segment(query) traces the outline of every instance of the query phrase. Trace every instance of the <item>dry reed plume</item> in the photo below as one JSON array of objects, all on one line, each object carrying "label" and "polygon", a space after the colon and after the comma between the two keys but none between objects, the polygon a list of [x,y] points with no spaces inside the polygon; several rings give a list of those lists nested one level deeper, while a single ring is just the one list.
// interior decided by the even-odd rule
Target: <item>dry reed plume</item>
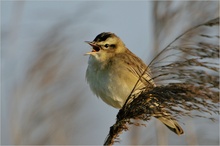
[{"label": "dry reed plume", "polygon": [[[211,31],[212,29],[219,30],[219,18],[217,18],[196,26],[179,36],[155,57],[149,65],[149,68],[152,70],[153,78],[158,84],[158,86],[143,92],[131,102],[126,102],[122,109],[118,112],[116,121],[114,125],[110,127],[110,130],[105,142],[104,145],[113,145],[118,139],[120,132],[128,130],[128,124],[143,125],[132,121],[132,119],[136,119],[146,121],[150,120],[153,114],[158,113],[162,114],[164,110],[177,119],[181,118],[182,116],[199,117],[208,118],[202,113],[219,114],[219,47],[219,31]],[[195,115],[193,111],[198,111]],[[186,39],[190,37],[190,41]],[[162,116],[168,116],[167,114]],[[210,118],[212,120],[216,119]],[[130,100],[130,96],[128,100]]]}]

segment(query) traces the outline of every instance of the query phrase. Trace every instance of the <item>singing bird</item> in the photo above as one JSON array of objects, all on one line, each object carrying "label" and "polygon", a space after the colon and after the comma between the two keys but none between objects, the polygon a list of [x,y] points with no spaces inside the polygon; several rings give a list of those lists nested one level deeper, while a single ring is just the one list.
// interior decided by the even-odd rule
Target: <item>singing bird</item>
[{"label": "singing bird", "polygon": [[[86,78],[89,85],[94,94],[101,98],[104,102],[111,106],[119,109],[122,108],[125,102],[129,96],[137,97],[142,91],[146,90],[150,87],[156,87],[156,85],[151,77],[151,73],[149,68],[145,64],[142,60],[130,51],[119,37],[113,33],[109,32],[104,32],[96,36],[94,40],[90,42],[86,41],[92,48],[92,51],[85,54],[89,55],[88,66],[86,72]],[[169,116],[163,116],[168,114],[166,113],[153,115],[158,119],[170,129],[178,135],[180,135],[184,133],[182,129],[178,123],[173,119]],[[143,73],[142,79],[139,78]],[[143,74],[146,68],[147,68],[146,72]]]}]

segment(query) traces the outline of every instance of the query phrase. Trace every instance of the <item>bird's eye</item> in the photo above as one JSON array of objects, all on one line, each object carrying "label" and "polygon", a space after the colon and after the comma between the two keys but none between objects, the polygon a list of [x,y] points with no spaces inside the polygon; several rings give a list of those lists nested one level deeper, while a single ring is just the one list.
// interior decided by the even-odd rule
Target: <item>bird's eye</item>
[{"label": "bird's eye", "polygon": [[109,47],[109,44],[105,44],[104,47],[107,48]]}]

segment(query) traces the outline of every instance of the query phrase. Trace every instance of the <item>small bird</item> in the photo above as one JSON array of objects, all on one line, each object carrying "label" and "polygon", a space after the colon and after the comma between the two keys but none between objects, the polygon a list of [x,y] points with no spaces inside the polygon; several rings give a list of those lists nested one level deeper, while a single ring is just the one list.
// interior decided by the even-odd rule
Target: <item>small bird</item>
[{"label": "small bird", "polygon": [[[86,72],[86,77],[87,81],[90,86],[91,90],[106,103],[109,105],[119,109],[122,108],[125,102],[129,96],[136,97],[143,91],[145,91],[150,87],[156,87],[156,85],[151,77],[151,73],[149,67],[146,71],[145,70],[147,67],[143,61],[134,54],[128,49],[120,38],[113,33],[109,32],[103,32],[97,36],[92,42],[86,41],[92,48],[91,52],[86,53],[86,55],[89,55],[88,66]],[[170,117],[167,116],[165,117],[161,115],[153,115],[158,119],[167,126],[167,127],[178,135],[184,134],[182,129],[177,122]]]}]

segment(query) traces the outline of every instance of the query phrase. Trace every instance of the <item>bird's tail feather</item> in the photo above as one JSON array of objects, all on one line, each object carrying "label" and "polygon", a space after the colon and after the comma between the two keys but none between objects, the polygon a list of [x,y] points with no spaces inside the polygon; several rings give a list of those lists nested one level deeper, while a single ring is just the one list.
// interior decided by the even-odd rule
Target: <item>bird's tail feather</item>
[{"label": "bird's tail feather", "polygon": [[180,135],[184,133],[184,131],[183,130],[177,122],[178,121],[172,120],[174,119],[170,119],[163,117],[157,117],[160,121],[172,131],[176,133],[178,135]]}]

